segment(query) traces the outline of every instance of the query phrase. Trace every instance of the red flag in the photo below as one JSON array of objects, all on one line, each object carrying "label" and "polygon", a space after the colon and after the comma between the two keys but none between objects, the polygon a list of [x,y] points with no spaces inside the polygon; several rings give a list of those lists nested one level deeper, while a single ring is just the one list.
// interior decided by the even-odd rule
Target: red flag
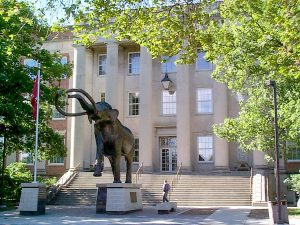
[{"label": "red flag", "polygon": [[38,92],[37,94],[38,90],[38,76],[36,76],[34,83],[34,84],[31,97],[31,104],[33,108],[33,116],[36,121],[37,113],[37,98]]}]

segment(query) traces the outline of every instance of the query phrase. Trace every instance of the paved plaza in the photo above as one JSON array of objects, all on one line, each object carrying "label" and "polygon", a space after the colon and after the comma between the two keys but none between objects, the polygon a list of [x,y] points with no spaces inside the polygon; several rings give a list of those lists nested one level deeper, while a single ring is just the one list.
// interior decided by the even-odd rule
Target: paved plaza
[{"label": "paved plaza", "polygon": [[[31,216],[21,216],[17,210],[7,211],[0,212],[0,225],[27,224],[38,224],[42,225],[53,224],[138,224],[136,225],[145,224],[160,224],[164,225],[173,224],[178,224],[186,225],[184,224],[219,225],[269,225],[270,223],[269,219],[264,216],[252,217],[247,217],[251,211],[252,207],[229,207],[207,208],[195,208],[179,207],[176,212],[173,212],[169,214],[158,214],[154,207],[144,207],[144,210],[123,215],[101,214],[95,214],[95,207],[81,207],[59,206],[47,206],[45,215]],[[290,219],[290,224],[295,225],[300,225],[300,219]]]}]

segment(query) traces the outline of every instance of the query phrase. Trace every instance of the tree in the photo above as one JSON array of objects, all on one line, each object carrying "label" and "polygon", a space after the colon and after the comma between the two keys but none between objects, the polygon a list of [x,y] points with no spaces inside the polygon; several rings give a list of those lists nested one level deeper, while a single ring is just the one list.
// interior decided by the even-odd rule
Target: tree
[{"label": "tree", "polygon": [[60,62],[61,57],[58,53],[52,54],[42,48],[42,44],[51,32],[45,21],[39,18],[33,10],[33,6],[24,1],[10,0],[1,0],[0,4],[0,101],[0,136],[5,138],[5,150],[7,155],[17,150],[25,152],[34,152],[35,128],[35,122],[33,118],[33,111],[30,102],[30,98],[34,82],[33,77],[37,72],[37,68],[29,68],[23,65],[23,60],[28,58],[36,60],[42,65],[41,74],[40,108],[39,127],[39,159],[48,159],[55,156],[65,156],[66,152],[62,137],[50,128],[49,123],[51,112],[50,105],[54,105],[54,94],[60,88],[57,84],[63,74],[70,74],[71,70],[70,65],[62,65]]},{"label": "tree", "polygon": [[212,0],[174,0],[166,1],[156,0],[150,1],[144,0],[118,0],[114,1],[106,0],[80,0],[75,3],[65,2],[66,13],[72,14],[75,22],[74,26],[80,42],[89,45],[95,42],[98,36],[102,36],[119,40],[128,39],[148,48],[154,58],[165,54],[170,56],[180,53],[179,63],[189,63],[195,61],[197,49],[200,48],[206,52],[206,58],[216,65],[212,77],[218,81],[224,83],[235,93],[244,96],[244,100],[240,102],[241,111],[237,117],[225,119],[224,123],[215,125],[214,130],[217,135],[230,141],[237,141],[243,150],[264,150],[272,157],[274,146],[272,92],[265,86],[265,80],[274,79],[278,85],[279,125],[282,148],[287,140],[300,143],[299,134],[300,118],[300,0],[225,0],[221,2]]}]

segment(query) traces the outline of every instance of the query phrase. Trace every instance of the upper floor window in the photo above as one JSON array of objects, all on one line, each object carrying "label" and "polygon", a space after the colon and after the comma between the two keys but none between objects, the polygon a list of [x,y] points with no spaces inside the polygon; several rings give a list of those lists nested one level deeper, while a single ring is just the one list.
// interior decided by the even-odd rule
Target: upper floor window
[{"label": "upper floor window", "polygon": [[[61,64],[63,65],[68,64],[68,57],[66,56],[62,56],[61,60]],[[66,74],[62,74],[61,79],[66,79],[67,77],[67,75]]]},{"label": "upper floor window", "polygon": [[161,72],[164,73],[169,73],[176,72],[176,66],[175,62],[177,58],[176,56],[169,57],[163,56],[162,58],[167,61],[161,64]]},{"label": "upper floor window", "polygon": [[107,55],[103,54],[101,54],[100,56],[99,54],[98,60],[99,68],[98,75],[105,75],[106,73],[106,69]]},{"label": "upper floor window", "polygon": [[[52,119],[55,120],[65,119],[65,116],[63,115],[57,110],[55,106],[50,107],[52,108]],[[62,106],[64,107],[61,107],[64,112],[66,110],[66,106]]]},{"label": "upper floor window", "polygon": [[212,70],[213,68],[213,67],[212,63],[207,61],[204,57],[205,56],[205,52],[202,52],[198,51],[197,54],[196,69],[197,71],[206,70]]},{"label": "upper floor window", "polygon": [[[36,68],[38,67],[38,63],[37,61],[33,59],[28,58],[23,60],[25,61],[23,62],[25,66],[31,68],[36,67]],[[37,74],[31,73],[30,72],[29,76],[31,79],[35,79],[35,78]]]},{"label": "upper floor window", "polygon": [[197,113],[211,113],[213,112],[212,105],[212,89],[206,88],[198,88],[197,91]]},{"label": "upper floor window", "polygon": [[105,102],[105,92],[101,92],[100,95],[100,100],[101,102]]},{"label": "upper floor window", "polygon": [[198,158],[198,161],[205,162],[209,162],[213,161],[213,137],[211,136],[198,136],[197,139]]},{"label": "upper floor window", "polygon": [[300,161],[300,146],[296,144],[298,143],[288,142],[287,145],[287,160],[290,161]]},{"label": "upper floor window", "polygon": [[33,155],[31,153],[25,152],[21,152],[19,155],[19,161],[27,164],[33,164]]},{"label": "upper floor window", "polygon": [[165,91],[165,89],[162,93],[162,114],[165,115],[176,115],[176,92],[173,93],[175,94],[170,94],[169,91]]},{"label": "upper floor window", "polygon": [[134,151],[133,162],[139,162],[139,140],[140,139],[136,138],[134,140]]},{"label": "upper floor window", "polygon": [[137,53],[129,53],[128,70],[129,75],[139,75],[140,73],[140,54],[139,52]]},{"label": "upper floor window", "polygon": [[137,92],[133,92],[135,93],[129,93],[129,115],[131,116],[135,115],[139,115],[139,93]]}]

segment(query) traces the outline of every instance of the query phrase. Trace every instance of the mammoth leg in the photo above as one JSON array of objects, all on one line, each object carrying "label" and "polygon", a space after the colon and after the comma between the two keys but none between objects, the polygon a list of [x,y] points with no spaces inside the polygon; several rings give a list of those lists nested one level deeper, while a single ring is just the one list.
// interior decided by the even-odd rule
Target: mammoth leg
[{"label": "mammoth leg", "polygon": [[111,165],[113,176],[115,176],[114,171],[115,171],[115,167],[114,166],[112,157],[107,157],[109,160]]},{"label": "mammoth leg", "polygon": [[132,183],[132,172],[131,174],[132,170],[131,172],[132,168],[132,164],[133,158],[131,156],[127,155],[125,157],[127,169],[126,172],[126,179],[125,183]]},{"label": "mammoth leg", "polygon": [[120,177],[120,157],[112,157],[112,167],[114,178],[114,179],[113,183],[122,183]]},{"label": "mammoth leg", "polygon": [[97,128],[95,125],[95,137],[97,149],[96,156],[95,168],[93,176],[98,177],[98,176],[102,176],[102,172],[104,167],[104,160],[103,151],[104,147],[103,142],[103,138],[101,133]]}]

